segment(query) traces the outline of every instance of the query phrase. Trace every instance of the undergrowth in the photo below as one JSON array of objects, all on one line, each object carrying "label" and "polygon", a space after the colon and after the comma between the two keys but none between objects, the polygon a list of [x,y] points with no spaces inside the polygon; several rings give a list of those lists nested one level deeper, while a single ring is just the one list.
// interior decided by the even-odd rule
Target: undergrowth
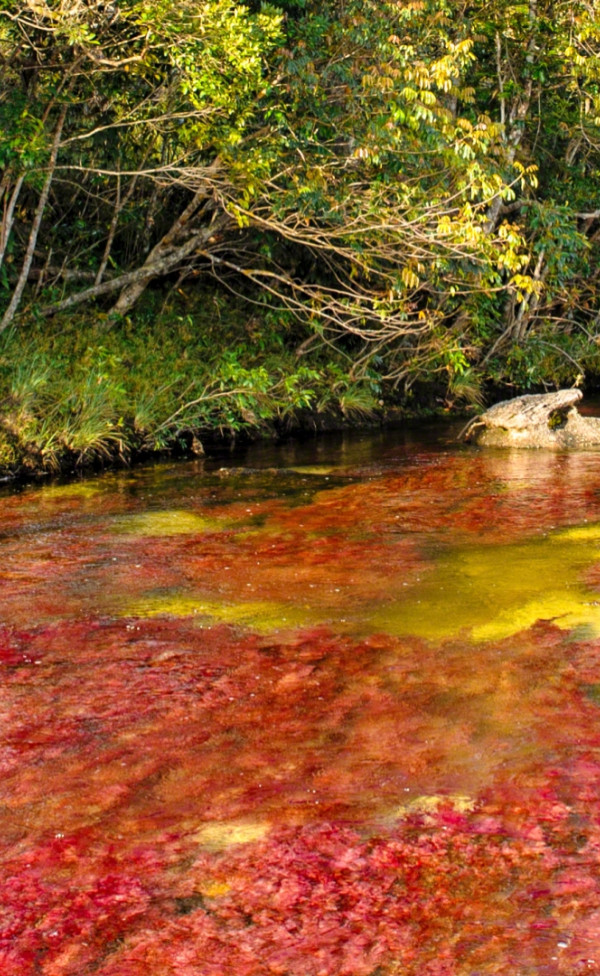
[{"label": "undergrowth", "polygon": [[188,293],[148,291],[131,316],[115,320],[96,310],[37,320],[31,310],[21,324],[0,335],[0,475],[55,472],[109,464],[159,452],[202,453],[202,441],[208,436],[264,435],[285,430],[358,424],[385,417],[389,406],[411,416],[483,408],[487,400],[572,385],[578,369],[599,375],[597,350],[571,343],[568,357],[562,347],[539,340],[511,348],[484,368],[432,364],[429,372],[417,364],[403,385],[394,382],[393,353],[366,361],[363,354],[359,371],[351,339],[335,347],[283,310],[258,308],[217,290],[197,289]]},{"label": "undergrowth", "polygon": [[319,352],[297,356],[295,336],[286,334],[281,322],[249,317],[229,299],[209,294],[200,296],[191,307],[182,303],[157,309],[157,297],[151,295],[137,317],[112,323],[97,314],[29,323],[0,337],[0,469],[7,471],[53,471],[130,459],[136,455],[163,451],[202,452],[202,437],[211,432],[226,436],[293,426],[300,414],[364,420],[380,410],[378,377],[374,374],[359,382],[350,377],[347,365]]}]

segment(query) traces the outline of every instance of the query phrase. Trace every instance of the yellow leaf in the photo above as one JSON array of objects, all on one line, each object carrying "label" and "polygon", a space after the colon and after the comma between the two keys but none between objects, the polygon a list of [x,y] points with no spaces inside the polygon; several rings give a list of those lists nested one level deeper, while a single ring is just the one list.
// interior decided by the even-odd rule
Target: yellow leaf
[{"label": "yellow leaf", "polygon": [[414,289],[418,287],[420,283],[420,279],[411,268],[404,267],[401,273],[401,279],[406,287]]}]

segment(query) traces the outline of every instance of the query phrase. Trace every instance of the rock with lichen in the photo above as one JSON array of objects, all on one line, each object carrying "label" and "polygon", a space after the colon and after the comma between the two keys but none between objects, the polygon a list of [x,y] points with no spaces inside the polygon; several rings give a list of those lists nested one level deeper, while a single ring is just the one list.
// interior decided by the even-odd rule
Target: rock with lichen
[{"label": "rock with lichen", "polygon": [[569,448],[586,448],[600,446],[600,418],[581,416],[575,405],[583,397],[579,389],[565,389],[548,394],[526,395],[499,402],[481,415],[471,420],[461,433],[461,439],[485,446],[562,449]]}]

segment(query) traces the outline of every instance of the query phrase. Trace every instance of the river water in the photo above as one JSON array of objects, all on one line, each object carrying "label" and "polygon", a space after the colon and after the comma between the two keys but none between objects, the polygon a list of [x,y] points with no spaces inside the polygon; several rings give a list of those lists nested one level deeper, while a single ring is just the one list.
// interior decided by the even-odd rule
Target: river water
[{"label": "river water", "polygon": [[253,448],[209,460],[155,465],[0,496],[1,593],[0,971],[11,976],[301,976],[569,976],[600,972],[600,454],[478,450],[456,446],[452,427],[327,436]]}]

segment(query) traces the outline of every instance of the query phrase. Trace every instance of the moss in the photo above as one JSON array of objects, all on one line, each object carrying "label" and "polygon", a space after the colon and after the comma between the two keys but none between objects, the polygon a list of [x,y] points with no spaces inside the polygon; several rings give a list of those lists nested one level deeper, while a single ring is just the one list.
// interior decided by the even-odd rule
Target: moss
[{"label": "moss", "polygon": [[22,453],[14,443],[14,439],[0,429],[0,472],[9,472],[17,469],[23,461]]}]

